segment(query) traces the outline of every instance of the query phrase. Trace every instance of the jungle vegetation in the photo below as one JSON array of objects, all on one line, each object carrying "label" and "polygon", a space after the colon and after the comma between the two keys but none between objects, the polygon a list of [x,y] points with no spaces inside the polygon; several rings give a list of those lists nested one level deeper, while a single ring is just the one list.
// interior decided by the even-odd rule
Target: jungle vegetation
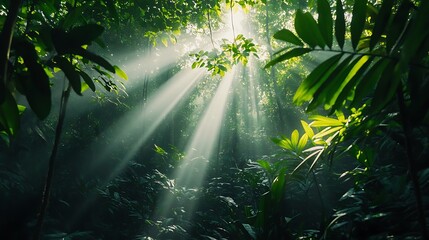
[{"label": "jungle vegetation", "polygon": [[155,1],[127,0],[0,0],[0,239],[314,239],[429,239],[429,1],[413,0],[159,0]]}]

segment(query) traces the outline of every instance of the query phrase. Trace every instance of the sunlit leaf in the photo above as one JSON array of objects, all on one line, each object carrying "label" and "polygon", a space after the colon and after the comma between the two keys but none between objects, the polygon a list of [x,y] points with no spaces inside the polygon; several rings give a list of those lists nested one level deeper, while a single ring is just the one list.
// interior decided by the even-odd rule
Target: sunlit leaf
[{"label": "sunlit leaf", "polygon": [[127,75],[122,69],[115,65],[114,67],[115,69],[115,73],[120,77],[125,80],[128,80],[128,76]]},{"label": "sunlit leaf", "polygon": [[287,52],[272,60],[266,64],[265,68],[268,68],[280,62],[296,57],[300,56],[309,52],[312,51],[310,48],[295,48]]},{"label": "sunlit leaf", "polygon": [[329,48],[332,48],[333,38],[333,20],[332,18],[330,6],[328,1],[326,0],[319,0],[317,1],[318,21],[318,25],[321,33],[325,41]]},{"label": "sunlit leaf", "polygon": [[317,107],[328,102],[328,99],[332,97],[333,93],[334,95],[337,90],[337,86],[344,78],[347,73],[350,69],[352,64],[350,64],[354,57],[355,56],[351,55],[341,61],[342,62],[330,70],[327,75],[324,76],[325,80],[320,85],[313,95],[313,98],[310,103],[307,107],[306,111],[312,111]]},{"label": "sunlit leaf", "polygon": [[309,118],[314,121],[310,124],[313,127],[325,127],[342,126],[343,124],[343,123],[337,119],[333,118],[331,118],[319,115],[314,115],[309,117]]},{"label": "sunlit leaf", "polygon": [[326,79],[329,74],[334,70],[336,65],[341,58],[343,54],[338,54],[333,56],[317,66],[306,78],[301,84],[297,90],[293,98],[293,102],[299,105],[306,101],[312,100],[313,95],[323,83]]},{"label": "sunlit leaf", "polygon": [[303,134],[300,139],[297,146],[298,152],[301,152],[305,147],[307,145],[309,136],[307,134]]},{"label": "sunlit leaf", "polygon": [[351,37],[353,49],[356,49],[358,45],[360,39],[365,25],[366,17],[367,1],[369,0],[355,0],[354,3],[353,10],[352,14],[353,14],[351,23],[350,28],[351,33]]},{"label": "sunlit leaf", "polygon": [[301,10],[297,10],[295,18],[295,29],[299,37],[313,49],[316,45],[322,48],[326,45],[320,31],[318,26],[311,13],[307,12],[305,13]]},{"label": "sunlit leaf", "polygon": [[271,172],[272,170],[269,162],[265,160],[258,160],[256,161],[259,165],[260,166],[268,172]]},{"label": "sunlit leaf", "polygon": [[300,39],[293,33],[289,30],[286,29],[282,29],[274,34],[273,37],[276,39],[284,41],[291,43],[295,45],[302,46],[304,45]]},{"label": "sunlit leaf", "polygon": [[310,127],[308,123],[302,120],[301,119],[301,123],[306,134],[309,138],[313,138],[314,134],[314,132],[312,128]]},{"label": "sunlit leaf", "polygon": [[298,130],[295,129],[292,133],[291,136],[290,141],[291,139],[291,144],[294,148],[295,147],[298,145],[299,139],[299,134]]},{"label": "sunlit leaf", "polygon": [[390,61],[386,59],[382,59],[378,61],[372,66],[361,80],[356,86],[354,93],[353,102],[352,100],[351,106],[360,106],[364,100],[365,97],[370,93],[374,91],[374,88],[379,80],[384,70],[388,65]]},{"label": "sunlit leaf", "polygon": [[83,71],[78,71],[80,75],[84,81],[92,91],[95,91],[96,89],[94,82],[90,76],[86,73]]},{"label": "sunlit leaf", "polygon": [[341,49],[343,48],[345,39],[345,22],[344,11],[341,0],[336,0],[336,11],[335,30],[335,34],[337,41],[337,42]]},{"label": "sunlit leaf", "polygon": [[349,96],[351,92],[356,86],[370,65],[373,59],[372,57],[364,56],[356,63],[356,64],[347,76],[344,82],[345,85],[335,101],[335,103],[332,108],[332,111],[338,110],[343,104],[344,100]]}]

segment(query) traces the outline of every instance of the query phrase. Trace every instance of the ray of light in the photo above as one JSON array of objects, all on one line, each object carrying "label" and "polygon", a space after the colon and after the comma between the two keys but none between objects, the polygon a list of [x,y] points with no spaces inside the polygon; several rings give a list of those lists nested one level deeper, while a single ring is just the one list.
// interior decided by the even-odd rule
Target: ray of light
[{"label": "ray of light", "polygon": [[[201,185],[204,179],[209,162],[213,155],[215,149],[216,149],[221,128],[222,121],[224,117],[228,99],[236,68],[235,66],[224,78],[219,85],[215,93],[198,124],[186,148],[186,155],[182,162],[174,174],[176,182],[175,185],[180,187],[197,188]],[[157,217],[165,217],[174,206],[172,197],[168,195],[165,195],[160,198],[155,215]],[[187,215],[191,218],[193,206],[189,205]]]},{"label": "ray of light", "polygon": [[205,70],[199,69],[195,70],[185,69],[176,74],[155,93],[148,100],[144,108],[138,107],[129,112],[123,117],[109,130],[109,137],[113,139],[112,143],[110,144],[109,148],[104,148],[102,153],[99,154],[99,159],[102,161],[118,149],[122,141],[126,140],[132,143],[127,150],[126,155],[121,157],[121,164],[110,176],[115,176],[137,152],[142,145],[148,140],[157,128],[170,112],[176,107],[179,102],[187,96],[195,86],[197,81],[201,79]]}]

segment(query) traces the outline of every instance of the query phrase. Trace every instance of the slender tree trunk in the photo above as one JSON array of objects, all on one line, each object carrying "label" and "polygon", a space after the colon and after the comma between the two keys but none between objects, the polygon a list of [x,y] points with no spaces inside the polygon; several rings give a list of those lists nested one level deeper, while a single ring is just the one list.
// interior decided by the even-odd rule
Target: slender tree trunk
[{"label": "slender tree trunk", "polygon": [[47,176],[42,197],[42,201],[40,211],[37,220],[33,240],[39,240],[41,236],[43,225],[44,219],[47,211],[53,180],[54,169],[54,165],[56,158],[58,150],[64,122],[66,111],[67,104],[70,94],[71,89],[71,85],[69,83],[67,89],[63,93],[61,99],[60,107],[60,111],[55,133],[54,145],[49,159],[49,164]]}]

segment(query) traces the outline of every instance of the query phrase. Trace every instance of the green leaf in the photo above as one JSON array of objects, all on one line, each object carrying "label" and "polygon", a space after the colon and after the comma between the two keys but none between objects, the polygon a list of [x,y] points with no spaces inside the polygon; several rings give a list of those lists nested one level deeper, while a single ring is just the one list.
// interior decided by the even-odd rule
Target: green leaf
[{"label": "green leaf", "polygon": [[301,84],[297,90],[293,98],[294,103],[301,105],[303,102],[311,100],[313,97],[313,95],[326,80],[330,73],[334,70],[336,65],[342,57],[342,54],[338,54],[326,60],[322,63],[317,66],[307,77]]},{"label": "green leaf", "polygon": [[88,45],[90,44],[100,36],[103,32],[105,28],[99,25],[93,23],[89,23],[91,24],[88,24],[72,28],[67,34],[68,40],[73,46],[78,47],[82,46],[83,45]]},{"label": "green leaf", "polygon": [[344,11],[341,0],[336,0],[336,11],[335,30],[335,37],[336,35],[337,42],[341,49],[343,49],[344,45],[345,37],[345,22]]},{"label": "green leaf", "polygon": [[33,44],[23,39],[15,39],[13,42],[13,46],[17,54],[24,59],[24,63],[28,68],[28,73],[20,73],[17,79],[22,91],[25,95],[30,106],[39,119],[44,119],[49,114],[51,107],[51,92],[49,78],[46,73],[43,67],[39,62],[39,59],[37,53]]},{"label": "green leaf", "polygon": [[287,52],[272,60],[266,64],[265,68],[268,68],[280,62],[296,57],[300,56],[309,52],[313,50],[309,48],[295,48]]},{"label": "green leaf", "polygon": [[313,138],[314,134],[314,132],[312,128],[310,127],[308,123],[302,120],[301,119],[301,123],[306,134],[306,136],[307,134],[309,138]]},{"label": "green leaf", "polygon": [[307,134],[303,134],[300,139],[297,146],[298,152],[302,152],[302,151],[305,147],[307,144],[309,136]]},{"label": "green leaf", "polygon": [[313,110],[316,107],[322,104],[325,104],[325,109],[329,109],[330,103],[331,98],[338,94],[338,87],[344,79],[355,63],[356,63],[357,59],[350,63],[353,59],[355,55],[350,55],[345,59],[327,76],[327,80],[323,83],[315,93],[311,101],[306,110],[309,111]]},{"label": "green leaf", "polygon": [[343,104],[344,100],[348,97],[361,79],[364,74],[371,63],[373,59],[373,57],[363,56],[356,64],[351,71],[350,71],[345,80],[340,88],[342,88],[341,93],[340,93],[335,101],[335,103],[332,108],[332,111],[338,110]]},{"label": "green leaf", "polygon": [[62,70],[69,81],[73,89],[78,95],[82,95],[82,87],[79,73],[75,68],[72,63],[65,58],[60,56],[56,56],[54,59],[58,68]]},{"label": "green leaf", "polygon": [[337,119],[333,118],[331,118],[319,115],[309,116],[309,118],[314,121],[310,124],[313,127],[328,127],[339,126],[343,126],[343,123]]},{"label": "green leaf", "polygon": [[298,130],[295,129],[292,133],[291,136],[290,141],[291,139],[291,144],[295,149],[297,145],[298,145],[299,139],[299,134]]},{"label": "green leaf", "polygon": [[286,173],[285,175],[286,169],[284,168],[282,169],[281,169],[278,176],[274,179],[272,184],[271,187],[271,191],[270,189],[272,199],[274,202],[279,203],[283,198],[285,194]]},{"label": "green leaf", "polygon": [[400,82],[401,77],[401,73],[406,71],[398,71],[399,64],[395,61],[391,60],[388,66],[384,70],[379,81],[375,90],[374,97],[371,104],[371,110],[374,112],[381,110],[395,95]]},{"label": "green leaf", "polygon": [[381,59],[375,63],[368,71],[363,77],[359,83],[356,86],[353,99],[351,106],[356,107],[360,106],[362,105],[362,101],[369,93],[374,91],[374,87],[378,82],[384,70],[388,65],[390,60],[386,59]]},{"label": "green leaf", "polygon": [[355,48],[357,47],[363,31],[364,29],[366,18],[367,0],[355,0],[354,3],[352,14],[353,14],[350,29],[351,33],[351,37],[353,49],[357,49]]},{"label": "green leaf", "polygon": [[80,75],[84,81],[93,92],[95,92],[96,88],[94,82],[90,76],[86,73],[83,71],[78,71]]},{"label": "green leaf", "polygon": [[126,73],[121,69],[117,66],[115,64],[114,69],[115,67],[115,73],[120,77],[125,80],[128,80],[128,77]]},{"label": "green leaf", "polygon": [[84,49],[82,48],[78,48],[80,49],[76,49],[73,53],[81,56],[86,59],[95,63],[101,66],[107,70],[113,73],[116,73],[116,70],[113,65],[112,65],[106,60],[100,56]]},{"label": "green leaf", "polygon": [[330,6],[328,1],[326,0],[319,0],[317,1],[318,21],[318,25],[321,33],[325,41],[329,48],[332,48],[333,38],[333,20],[332,18]]},{"label": "green leaf", "polygon": [[287,150],[293,151],[294,148],[293,147],[291,141],[287,138],[280,138],[282,139],[275,138],[270,139],[277,145],[280,147],[281,147]]},{"label": "green leaf", "polygon": [[16,101],[10,92],[6,90],[5,93],[5,98],[4,102],[0,105],[0,123],[2,127],[6,132],[9,136],[9,138],[14,135],[15,135],[19,128],[20,123],[19,116],[19,112]]},{"label": "green leaf", "polygon": [[378,42],[381,36],[385,30],[390,18],[392,10],[393,5],[395,1],[393,0],[384,0],[381,5],[381,7],[377,16],[376,17],[370,41],[370,49],[372,50],[374,47]]},{"label": "green leaf", "polygon": [[[326,104],[328,108],[332,107],[338,99],[339,96],[342,95],[344,99],[340,101],[342,102],[350,92],[350,89],[354,86],[349,86],[349,88],[345,88],[350,81],[354,78],[359,78],[363,73],[365,69],[361,69],[363,65],[367,63],[370,58],[369,56],[362,56],[357,58],[350,64],[344,70],[341,74],[337,75],[337,77],[331,84],[328,91],[330,92],[327,96],[325,105]],[[333,111],[336,109],[332,109]]]},{"label": "green leaf", "polygon": [[269,162],[265,160],[257,160],[256,162],[264,169],[269,173],[272,171],[271,166]]},{"label": "green leaf", "polygon": [[273,37],[276,39],[291,43],[295,45],[302,46],[304,45],[300,39],[293,33],[289,30],[285,29],[282,29],[274,34]]},{"label": "green leaf", "polygon": [[398,47],[403,40],[403,37],[400,37],[402,33],[405,29],[404,29],[407,25],[410,10],[413,8],[413,4],[408,1],[409,0],[404,0],[399,7],[394,17],[393,18],[392,24],[388,27],[386,41],[386,47],[389,52],[396,46]]},{"label": "green leaf", "polygon": [[423,49],[426,53],[422,54],[419,54],[419,51],[421,51],[421,47],[423,46],[426,39],[429,35],[429,1],[421,1],[421,4],[419,6],[413,19],[413,23],[411,25],[404,41],[403,47],[404,51],[401,51],[401,59],[400,63],[402,68],[408,67],[409,61],[417,61],[421,59],[414,59],[419,55],[422,57],[427,56],[427,52],[428,51]]},{"label": "green leaf", "polygon": [[297,10],[295,18],[295,29],[299,37],[312,48],[313,48],[317,45],[322,48],[326,45],[324,41],[318,26],[312,15],[309,12],[305,13],[301,10]]}]

